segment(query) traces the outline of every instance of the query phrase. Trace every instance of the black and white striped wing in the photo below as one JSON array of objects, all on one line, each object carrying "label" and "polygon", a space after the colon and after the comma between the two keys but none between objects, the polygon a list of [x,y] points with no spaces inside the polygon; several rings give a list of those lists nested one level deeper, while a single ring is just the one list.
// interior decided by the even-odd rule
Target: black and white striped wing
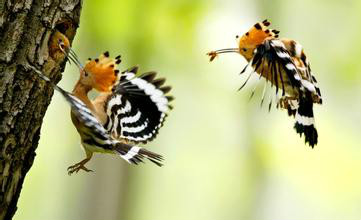
[{"label": "black and white striped wing", "polygon": [[[283,91],[283,96],[285,93],[285,84],[292,86],[293,89],[298,89],[304,91],[309,91],[312,93],[316,93],[315,86],[309,80],[303,79],[301,74],[296,65],[293,61],[290,52],[286,48],[282,41],[277,39],[273,39],[271,40],[267,40],[256,48],[254,56],[251,62],[253,68],[257,71],[262,68],[263,62],[267,62],[269,71],[267,72],[271,74],[269,78],[272,83],[276,86],[276,92],[280,87]],[[284,72],[286,74],[281,74]]]},{"label": "black and white striped wing", "polygon": [[89,138],[94,139],[92,144],[99,145],[104,148],[110,150],[112,149],[111,145],[115,143],[111,138],[107,130],[100,124],[98,120],[84,103],[76,97],[57,86],[56,85],[55,89],[60,92],[69,104],[70,104],[72,111],[76,116],[79,121],[87,128],[84,132]]},{"label": "black and white striped wing", "polygon": [[[305,142],[309,144],[312,147],[317,144],[318,134],[314,126],[313,103],[312,95],[320,96],[320,92],[315,83],[315,78],[312,77],[308,62],[304,59],[301,58],[305,68],[299,68],[293,61],[291,52],[287,50],[282,41],[278,40],[267,40],[257,48],[256,52],[252,61],[252,65],[256,71],[258,70],[265,59],[268,64],[269,73],[271,73],[270,82],[276,86],[276,92],[279,86],[282,86],[283,94],[288,93],[292,94],[292,91],[288,91],[287,89],[293,89],[298,90],[299,96],[294,100],[289,102],[295,102],[294,106],[289,109],[289,115],[295,115],[296,121],[294,128],[295,128],[297,133],[305,135]],[[277,84],[281,81],[281,85]]]},{"label": "black and white striped wing", "polygon": [[[294,55],[300,59],[304,67],[305,68],[299,69],[300,71],[306,73],[304,74],[310,83],[314,86],[315,92],[312,90],[313,91],[312,94],[317,97],[318,100],[315,102],[322,104],[322,100],[321,93],[320,89],[317,83],[317,81],[311,69],[310,64],[303,51],[302,50],[300,55],[299,52],[298,50],[298,52],[294,52]],[[298,47],[302,47],[301,48],[303,47],[299,45]],[[298,45],[298,43],[295,44]]]},{"label": "black and white striped wing", "polygon": [[113,93],[108,99],[106,106],[106,112],[108,116],[107,122],[105,125],[106,129],[117,139],[125,139],[134,142],[138,142],[145,143],[155,138],[167,115],[167,112],[172,108],[169,104],[173,97],[165,95],[170,91],[171,87],[167,86],[163,86],[165,79],[155,79],[156,73],[154,72],[145,73],[138,77],[136,76],[137,68],[133,68],[130,70],[123,72],[119,82],[113,87]]},{"label": "black and white striped wing", "polygon": [[72,111],[76,116],[78,120],[82,123],[85,128],[82,129],[83,137],[83,143],[90,145],[100,147],[107,150],[113,150],[119,153],[120,156],[129,163],[136,164],[143,161],[144,157],[145,158],[160,166],[162,166],[163,157],[160,155],[147,150],[137,146],[133,146],[128,144],[122,143],[120,141],[112,139],[107,130],[100,123],[90,110],[81,100],[60,88],[56,86],[55,88],[59,91],[68,102],[71,106]]},{"label": "black and white striped wing", "polygon": [[114,144],[114,140],[111,140],[110,136],[107,130],[99,123],[98,119],[94,116],[89,108],[79,99],[73,95],[56,85],[46,76],[39,70],[33,66],[29,65],[28,67],[35,71],[42,79],[50,83],[56,91],[57,90],[61,94],[70,105],[72,111],[80,122],[87,128],[88,132],[90,132],[95,135],[93,135],[99,142],[101,144],[108,145],[104,148],[108,149],[112,149],[110,145]]}]

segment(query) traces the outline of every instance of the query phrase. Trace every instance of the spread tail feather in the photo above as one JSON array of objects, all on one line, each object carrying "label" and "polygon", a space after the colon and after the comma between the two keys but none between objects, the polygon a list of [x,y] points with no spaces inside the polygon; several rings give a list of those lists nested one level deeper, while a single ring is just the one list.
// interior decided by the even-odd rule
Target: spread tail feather
[{"label": "spread tail feather", "polygon": [[318,134],[316,129],[314,125],[315,122],[313,112],[313,104],[312,100],[310,96],[305,96],[307,97],[301,97],[298,109],[297,108],[295,119],[296,117],[296,122],[294,126],[296,132],[301,135],[299,136],[305,135],[305,142],[307,145],[307,143],[313,148],[318,142]]},{"label": "spread tail feather", "polygon": [[142,160],[145,158],[149,160],[159,166],[162,166],[163,156],[160,155],[152,152],[140,147],[136,146],[132,146],[127,144],[121,143],[117,143],[115,146],[115,150],[118,152],[121,157],[130,163],[135,164],[137,164],[144,161]]}]

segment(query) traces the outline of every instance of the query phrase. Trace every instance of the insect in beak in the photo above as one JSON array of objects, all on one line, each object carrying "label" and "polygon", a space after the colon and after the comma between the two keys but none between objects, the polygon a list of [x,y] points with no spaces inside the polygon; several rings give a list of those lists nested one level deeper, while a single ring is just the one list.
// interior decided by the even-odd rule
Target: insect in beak
[{"label": "insect in beak", "polygon": [[217,54],[228,53],[239,53],[239,49],[237,48],[229,48],[225,49],[222,49],[214,51],[212,51],[206,54],[209,56],[210,56],[210,62],[211,62],[219,55]]}]

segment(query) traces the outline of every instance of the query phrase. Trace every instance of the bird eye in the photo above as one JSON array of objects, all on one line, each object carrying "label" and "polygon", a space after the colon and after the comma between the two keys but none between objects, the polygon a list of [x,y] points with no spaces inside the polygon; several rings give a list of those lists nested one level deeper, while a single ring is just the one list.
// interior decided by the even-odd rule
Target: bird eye
[{"label": "bird eye", "polygon": [[239,35],[236,35],[236,39],[240,38],[239,37]]},{"label": "bird eye", "polygon": [[86,72],[84,72],[84,76],[87,77],[88,77],[88,73]]},{"label": "bird eye", "polygon": [[247,50],[246,48],[242,48],[242,49],[245,53]]}]

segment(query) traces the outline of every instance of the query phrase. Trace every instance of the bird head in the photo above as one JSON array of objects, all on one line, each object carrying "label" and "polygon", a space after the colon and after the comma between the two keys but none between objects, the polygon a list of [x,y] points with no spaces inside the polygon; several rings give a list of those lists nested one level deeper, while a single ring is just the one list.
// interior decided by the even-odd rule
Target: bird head
[{"label": "bird head", "polygon": [[90,86],[100,92],[107,92],[111,91],[112,86],[116,83],[117,77],[119,70],[116,69],[116,67],[121,61],[119,55],[115,59],[109,58],[109,52],[105,52],[95,59],[91,59],[89,58],[84,67],[85,68],[80,68],[80,82],[85,85]]},{"label": "bird head", "polygon": [[253,56],[254,50],[267,39],[274,38],[278,38],[278,35],[279,31],[266,28],[270,25],[270,22],[266,20],[262,21],[264,22],[259,22],[252,26],[251,29],[240,37],[236,35],[236,39],[238,40],[239,53],[246,58],[247,61],[251,60]]},{"label": "bird head", "polygon": [[52,35],[49,44],[49,53],[52,58],[56,61],[61,61],[65,58],[64,53],[63,51],[68,50],[69,47],[70,49],[70,43],[68,39],[65,35],[60,32],[56,30]]},{"label": "bird head", "polygon": [[208,52],[210,53],[206,54],[210,56],[210,61],[214,60],[214,59],[218,54],[225,53],[238,53],[242,55],[248,62],[252,59],[254,52],[255,49],[267,39],[273,38],[277,38],[278,36],[279,31],[266,28],[270,25],[270,22],[266,20],[262,21],[264,22],[259,22],[252,26],[251,29],[240,37],[237,34],[236,38],[238,42],[238,48],[232,48],[222,49],[214,51]]}]

